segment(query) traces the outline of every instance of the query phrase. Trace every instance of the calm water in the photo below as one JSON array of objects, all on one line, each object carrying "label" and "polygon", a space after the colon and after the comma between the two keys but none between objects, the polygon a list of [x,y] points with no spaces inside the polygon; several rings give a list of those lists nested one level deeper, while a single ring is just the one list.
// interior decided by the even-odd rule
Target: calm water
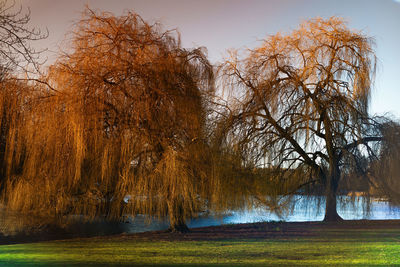
[{"label": "calm water", "polygon": [[[295,196],[292,210],[280,216],[267,210],[260,208],[255,208],[248,210],[233,210],[220,217],[206,215],[187,221],[189,228],[211,226],[226,224],[251,223],[256,222],[281,221],[295,222],[308,221],[319,221],[323,220],[325,202],[323,197],[311,197],[305,198],[301,196]],[[115,234],[124,232],[127,233],[133,233],[157,230],[163,230],[169,227],[168,221],[164,220],[151,219],[147,216],[139,215],[128,219],[124,222],[120,223],[110,223],[101,220],[89,223],[83,223],[79,221],[70,226],[69,232],[79,235],[86,236]],[[361,196],[356,202],[350,202],[348,197],[344,197],[338,200],[338,213],[345,219],[351,220],[364,219],[400,219],[400,207],[396,207],[390,206],[387,202],[379,201],[372,202],[369,213],[364,212]],[[18,232],[19,228],[17,221],[21,221],[23,227],[23,220],[18,220],[17,216],[11,218],[8,216],[0,218],[0,232],[10,234]],[[1,222],[7,220],[12,220],[12,224],[5,224]],[[15,230],[11,228],[15,226]]]},{"label": "calm water", "polygon": [[[221,217],[217,217],[209,216],[196,218],[188,221],[189,228],[197,227],[212,226],[224,224],[248,223],[270,221],[286,221],[290,222],[313,221],[319,221],[323,220],[325,202],[323,197],[311,197],[305,198],[300,196],[296,196],[292,212],[288,212],[280,216],[276,214],[260,208],[256,208],[249,210],[232,211]],[[349,197],[342,197],[338,202],[338,212],[343,218],[348,220],[367,219],[375,220],[380,219],[400,219],[400,207],[394,207],[383,201],[376,201],[372,202],[369,213],[364,212],[361,196],[355,203],[351,203]],[[140,232],[154,230],[162,230],[168,228],[168,221],[151,220],[150,225],[144,216],[137,216],[134,218],[129,219],[129,223],[125,223],[124,227],[124,231],[128,233]]]}]

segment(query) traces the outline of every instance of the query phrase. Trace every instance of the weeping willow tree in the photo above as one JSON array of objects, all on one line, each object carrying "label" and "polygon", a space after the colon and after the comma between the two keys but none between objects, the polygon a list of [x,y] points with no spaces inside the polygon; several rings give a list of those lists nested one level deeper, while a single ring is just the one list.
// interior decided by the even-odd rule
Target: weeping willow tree
[{"label": "weeping willow tree", "polygon": [[256,162],[252,156],[252,152],[249,147],[240,145],[237,132],[233,127],[236,122],[236,118],[232,114],[231,106],[217,94],[214,94],[212,100],[212,117],[210,120],[209,140],[211,152],[211,173],[215,184],[212,189],[209,204],[209,209],[219,215],[232,210],[252,210],[256,208],[268,209],[275,212],[278,215],[282,215],[287,209],[289,205],[285,203],[291,199],[285,197],[279,199],[280,185],[276,180],[265,178],[270,177],[273,170],[263,168]]},{"label": "weeping willow tree", "polygon": [[247,151],[249,159],[262,168],[271,170],[267,179],[275,180],[278,196],[287,195],[302,192],[308,188],[320,188],[326,197],[325,221],[335,221],[341,219],[336,210],[336,199],[340,185],[357,173],[364,177],[379,153],[381,141],[384,134],[381,120],[368,116],[368,105],[375,72],[375,58],[372,39],[359,32],[348,29],[342,19],[334,17],[326,20],[318,18],[303,22],[298,29],[286,35],[278,34],[266,38],[259,47],[248,50],[246,57],[240,58],[234,50],[221,68],[228,89],[231,95],[230,109],[232,110],[230,135],[237,139],[236,145]]},{"label": "weeping willow tree", "polygon": [[35,93],[32,87],[31,87],[25,83],[14,80],[3,80],[0,84],[0,163],[1,191],[3,197],[6,181],[7,179],[22,172],[25,152],[24,140],[24,133],[23,129],[26,121],[32,109],[31,105],[31,101]]},{"label": "weeping willow tree", "polygon": [[36,93],[33,87],[25,81],[17,81],[22,74],[25,78],[38,70],[41,64],[40,60],[41,51],[35,49],[31,46],[32,42],[46,38],[48,35],[37,28],[29,27],[30,13],[24,13],[22,7],[18,7],[13,3],[1,0],[0,5],[0,109],[0,196],[4,195],[6,180],[12,176],[20,173],[22,169],[24,154],[25,152],[22,140],[23,132],[21,129],[24,125],[27,118],[32,109],[32,101],[35,97]]},{"label": "weeping willow tree", "polygon": [[27,151],[24,162],[23,174],[17,179],[9,179],[7,185],[7,207],[26,213],[32,212],[49,217],[61,217],[67,214],[78,214],[92,218],[105,215],[108,219],[117,219],[128,214],[145,214],[157,216],[169,216],[172,230],[186,231],[185,219],[204,209],[212,183],[209,173],[205,134],[206,111],[203,95],[213,90],[213,70],[206,57],[203,49],[185,49],[181,47],[178,34],[174,31],[162,31],[160,26],[147,24],[139,15],[132,12],[118,18],[109,13],[98,13],[86,8],[83,18],[77,23],[72,35],[71,50],[63,55],[50,69],[46,83],[52,87],[51,93],[45,94],[27,123],[25,130]]}]

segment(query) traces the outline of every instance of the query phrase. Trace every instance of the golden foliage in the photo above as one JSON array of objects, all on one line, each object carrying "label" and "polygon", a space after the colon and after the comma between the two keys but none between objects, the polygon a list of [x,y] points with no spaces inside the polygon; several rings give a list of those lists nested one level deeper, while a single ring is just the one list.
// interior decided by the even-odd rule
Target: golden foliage
[{"label": "golden foliage", "polygon": [[[266,38],[258,48],[248,50],[243,58],[238,57],[237,52],[233,52],[221,68],[227,89],[231,91],[230,108],[232,112],[232,127],[231,135],[236,137],[236,143],[246,150],[255,164],[265,163],[269,166],[289,171],[278,172],[276,178],[282,182],[288,193],[297,192],[293,189],[320,183],[326,190],[327,202],[327,209],[335,213],[336,205],[335,198],[342,171],[355,165],[359,152],[359,145],[366,145],[371,141],[377,141],[373,135],[379,132],[368,129],[372,124],[368,112],[368,103],[375,71],[375,57],[373,49],[373,40],[359,32],[348,29],[343,19],[333,17],[326,20],[319,18],[308,20],[301,24],[299,28],[286,35],[278,34]],[[298,176],[294,170],[298,168],[302,171]]]},{"label": "golden foliage", "polygon": [[[201,48],[188,50],[182,48],[176,33],[172,31],[162,32],[158,25],[149,25],[136,14],[131,12],[124,16],[116,17],[108,13],[97,14],[87,8],[82,20],[77,23],[72,39],[72,51],[61,57],[49,70],[48,82],[57,93],[42,91],[42,98],[25,118],[23,148],[25,152],[23,172],[17,179],[7,176],[7,204],[9,208],[25,213],[31,212],[52,217],[76,214],[92,217],[104,215],[111,219],[117,219],[124,215],[141,213],[160,216],[174,212],[167,208],[169,202],[183,210],[179,215],[184,218],[195,213],[205,201],[204,194],[208,176],[206,162],[199,155],[206,146],[204,125],[206,118],[203,95],[213,89],[213,71]],[[15,141],[14,134],[10,127],[10,139]]]},{"label": "golden foliage", "polygon": [[[104,216],[108,219],[120,219],[126,215],[144,214],[161,217],[168,216],[173,228],[185,230],[185,219],[204,211],[218,212],[262,205],[276,211],[291,202],[287,195],[298,192],[299,188],[323,187],[329,200],[335,200],[339,182],[354,171],[367,169],[359,166],[366,154],[376,152],[379,147],[372,147],[368,143],[382,140],[377,134],[385,134],[381,124],[368,117],[368,105],[375,67],[375,59],[372,40],[361,33],[349,30],[340,18],[308,20],[289,35],[277,34],[266,39],[260,47],[252,50],[241,60],[235,51],[221,68],[226,88],[230,91],[228,105],[210,106],[214,84],[213,70],[202,48],[186,49],[181,47],[178,32],[163,31],[158,24],[150,25],[132,11],[118,18],[110,13],[98,13],[87,8],[72,32],[70,50],[61,55],[56,63],[50,67],[42,85],[3,79],[0,83],[0,134],[1,190],[4,204],[8,210],[60,222],[67,221],[68,215],[80,215],[87,219]],[[390,159],[389,141],[382,146],[381,158]]]}]

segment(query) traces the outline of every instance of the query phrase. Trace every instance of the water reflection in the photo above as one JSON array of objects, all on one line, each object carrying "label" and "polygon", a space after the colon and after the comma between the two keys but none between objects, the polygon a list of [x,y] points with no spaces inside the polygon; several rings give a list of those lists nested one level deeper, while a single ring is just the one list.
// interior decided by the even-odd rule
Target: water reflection
[{"label": "water reflection", "polygon": [[[293,203],[292,212],[288,212],[279,216],[262,208],[255,208],[247,210],[233,210],[222,216],[203,215],[188,221],[189,228],[221,225],[222,224],[252,223],[257,222],[280,221],[296,222],[307,221],[323,221],[325,201],[323,197],[309,197],[295,196]],[[83,222],[79,220],[69,226],[65,231],[76,236],[83,236],[106,235],[122,233],[136,233],[141,232],[167,229],[169,226],[168,220],[160,220],[143,215],[139,215],[132,218],[128,218],[123,222],[107,222],[101,219],[91,222]],[[344,197],[338,200],[338,212],[343,218],[348,220],[367,219],[400,219],[400,207],[394,207],[383,201],[375,201],[371,203],[370,209],[370,213],[365,213],[363,207],[363,201],[362,197],[358,198],[355,202],[351,201],[349,197]],[[12,235],[22,230],[25,230],[24,217],[12,216],[0,212],[4,216],[0,216],[0,233],[6,235]]]},{"label": "water reflection", "polygon": [[[197,227],[214,226],[224,224],[251,223],[257,222],[272,221],[303,222],[301,221],[319,221],[323,220],[324,214],[325,199],[322,197],[309,197],[295,196],[294,199],[293,209],[289,212],[280,216],[274,213],[261,208],[255,208],[248,210],[231,211],[223,216],[212,216],[210,215],[192,219],[188,221],[189,228]],[[367,213],[364,206],[362,197],[356,198],[355,202],[351,201],[349,197],[343,197],[338,199],[338,213],[344,219],[348,220],[369,219],[373,220],[384,219],[400,219],[400,207],[394,207],[383,201],[373,201],[370,206],[369,212]],[[141,232],[155,230],[162,230],[168,228],[168,222],[152,219],[149,224],[144,216],[137,216],[133,219],[130,219],[126,226],[125,231],[129,233]]]}]

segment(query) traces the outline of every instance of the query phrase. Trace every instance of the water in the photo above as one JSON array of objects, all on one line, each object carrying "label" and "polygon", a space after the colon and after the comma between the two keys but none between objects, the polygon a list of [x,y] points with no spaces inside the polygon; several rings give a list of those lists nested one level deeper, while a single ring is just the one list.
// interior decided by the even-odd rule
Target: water
[{"label": "water", "polygon": [[[189,228],[213,226],[224,224],[253,223],[257,222],[280,221],[294,222],[313,221],[321,221],[324,217],[324,211],[325,201],[323,197],[303,197],[299,195],[294,197],[293,207],[292,212],[284,213],[280,216],[263,208],[254,208],[246,210],[236,210],[228,211],[225,215],[221,216],[204,215],[197,218],[192,219],[187,222]],[[143,215],[138,215],[133,218],[129,218],[125,221],[120,223],[116,222],[112,223],[99,220],[90,223],[79,221],[70,226],[69,231],[75,234],[85,236],[117,234],[122,232],[131,233],[168,229],[169,225],[168,220],[160,220]],[[342,197],[338,202],[338,213],[343,219],[350,220],[369,219],[373,220],[384,219],[400,219],[400,207],[396,207],[390,206],[388,202],[374,200],[371,204],[369,213],[365,213],[363,209],[363,202],[361,197],[352,202],[349,197]],[[0,233],[14,234],[24,227],[23,221],[17,218],[7,216],[5,219],[0,217],[0,221],[10,220],[14,223],[5,224],[0,222]],[[17,222],[21,221],[20,226]]]},{"label": "water", "polygon": [[[315,221],[322,221],[324,217],[324,212],[325,200],[321,197],[310,197],[294,196],[294,204],[292,212],[288,212],[280,216],[263,208],[255,208],[248,210],[231,211],[223,216],[204,216],[189,220],[187,224],[189,228],[210,226],[225,224],[252,223],[257,222],[280,221],[294,222]],[[387,202],[375,200],[371,204],[369,213],[364,212],[362,197],[356,198],[355,202],[350,201],[350,197],[343,197],[338,200],[338,212],[341,217],[346,220],[353,220],[368,219],[372,220],[387,219],[400,219],[400,207],[396,207],[390,206]],[[146,231],[167,229],[169,225],[167,221],[152,219],[150,225],[146,220],[145,216],[137,216],[133,219],[130,219],[124,230],[128,233],[142,232]]]}]

